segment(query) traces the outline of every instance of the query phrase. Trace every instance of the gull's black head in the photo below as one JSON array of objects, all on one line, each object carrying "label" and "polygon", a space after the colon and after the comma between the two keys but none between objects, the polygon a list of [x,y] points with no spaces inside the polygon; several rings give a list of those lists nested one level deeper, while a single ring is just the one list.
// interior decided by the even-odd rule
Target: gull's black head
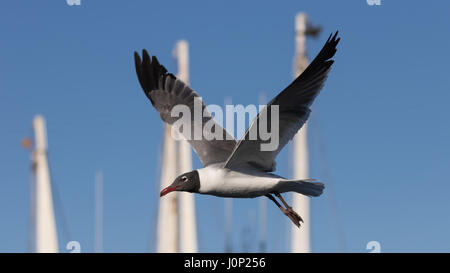
[{"label": "gull's black head", "polygon": [[173,191],[199,192],[198,191],[200,187],[200,181],[198,171],[194,170],[195,171],[188,172],[181,175],[177,177],[171,185],[165,188],[161,191],[160,196],[161,197]]}]

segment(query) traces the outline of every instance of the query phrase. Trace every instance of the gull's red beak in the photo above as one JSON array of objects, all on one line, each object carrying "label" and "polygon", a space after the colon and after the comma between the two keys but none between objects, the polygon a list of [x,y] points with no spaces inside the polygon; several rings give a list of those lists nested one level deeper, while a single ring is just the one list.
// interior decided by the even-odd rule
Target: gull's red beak
[{"label": "gull's red beak", "polygon": [[178,188],[175,186],[170,186],[165,188],[161,191],[160,196],[161,197],[162,197],[171,192],[176,190]]}]

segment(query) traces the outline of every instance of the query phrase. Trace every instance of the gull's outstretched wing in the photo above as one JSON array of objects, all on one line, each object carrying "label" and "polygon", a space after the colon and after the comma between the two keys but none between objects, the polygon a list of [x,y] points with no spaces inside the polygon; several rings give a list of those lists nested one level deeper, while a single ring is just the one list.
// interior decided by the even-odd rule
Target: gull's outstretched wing
[{"label": "gull's outstretched wing", "polygon": [[[225,168],[235,169],[247,164],[258,168],[263,171],[270,172],[275,170],[275,158],[281,150],[294,136],[306,121],[309,115],[311,105],[323,86],[333,62],[332,58],[336,51],[336,47],[340,39],[336,37],[338,33],[337,31],[334,36],[330,35],[325,45],[316,57],[301,75],[300,75],[285,89],[274,98],[258,115],[253,121],[227,161]],[[277,124],[271,124],[271,112],[273,105],[278,105],[279,113],[279,144],[276,149],[269,151],[261,151],[261,144],[266,144],[271,141],[261,138],[259,128],[265,116],[268,124],[263,125],[270,130]]]},{"label": "gull's outstretched wing", "polygon": [[[146,50],[143,50],[142,57],[142,61],[138,53],[134,53],[136,70],[139,81],[144,92],[160,115],[162,120],[171,125],[181,118],[179,126],[180,132],[188,141],[198,155],[204,166],[216,163],[225,162],[233,150],[236,144],[236,140],[225,131],[214,119],[205,108],[205,104],[201,101],[198,94],[187,85],[170,73],[160,64],[154,55],[151,59]],[[209,140],[203,137],[203,132],[200,138],[194,138],[194,132],[202,132],[206,122],[210,128],[214,128],[214,135],[222,135],[222,140],[215,139]],[[186,105],[190,110],[190,117],[172,117],[171,112],[175,105]],[[194,104],[201,106],[197,110],[203,112],[203,117],[199,119],[194,119]],[[190,134],[184,128],[190,127]],[[196,99],[197,103],[193,103]]]}]

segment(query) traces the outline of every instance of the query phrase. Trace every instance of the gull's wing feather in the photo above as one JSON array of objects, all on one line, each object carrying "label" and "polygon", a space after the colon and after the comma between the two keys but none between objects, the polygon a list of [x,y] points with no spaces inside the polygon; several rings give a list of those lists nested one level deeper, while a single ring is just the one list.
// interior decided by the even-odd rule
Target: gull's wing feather
[{"label": "gull's wing feather", "polygon": [[[239,168],[245,165],[250,165],[267,172],[275,171],[275,158],[281,150],[294,136],[306,121],[309,115],[311,105],[323,86],[333,62],[332,58],[336,51],[336,46],[341,38],[337,38],[337,31],[334,36],[330,36],[322,49],[316,57],[301,75],[300,75],[285,89],[276,96],[257,116],[247,130],[244,136],[236,146],[233,152],[227,161],[225,167],[232,169]],[[269,131],[277,124],[271,124],[271,119],[272,107],[278,104],[279,114],[279,145],[274,151],[261,151],[261,144],[267,144],[271,140],[263,140],[260,136],[260,132],[259,127],[262,121],[267,120]],[[256,139],[250,139],[250,136],[257,136]]]},{"label": "gull's wing feather", "polygon": [[[134,53],[136,71],[139,81],[144,92],[160,115],[161,119],[166,123],[171,125],[181,117],[172,117],[171,112],[174,106],[179,105],[186,105],[190,110],[191,116],[186,119],[181,120],[180,132],[188,141],[198,155],[204,166],[216,163],[225,162],[233,150],[236,144],[236,140],[226,132],[226,130],[216,122],[206,109],[205,103],[201,102],[201,110],[203,117],[198,120],[194,119],[194,99],[200,100],[199,95],[183,82],[170,73],[160,64],[154,55],[151,59],[146,50],[143,50],[142,57],[142,61],[138,53]],[[217,132],[221,132],[223,140],[207,140],[203,137],[199,140],[195,140],[193,134],[196,130],[202,132],[204,127],[207,122]],[[182,128],[189,126],[191,127],[191,134],[187,135]]]}]

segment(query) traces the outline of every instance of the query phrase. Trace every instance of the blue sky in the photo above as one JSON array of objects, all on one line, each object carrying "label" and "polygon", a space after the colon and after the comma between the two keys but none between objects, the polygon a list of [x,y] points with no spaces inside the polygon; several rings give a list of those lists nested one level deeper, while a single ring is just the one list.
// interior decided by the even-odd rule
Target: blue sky
[{"label": "blue sky", "polygon": [[[368,6],[365,0],[349,1],[82,1],[81,7],[69,6],[63,1],[4,1],[0,14],[0,198],[0,252],[27,252],[29,220],[30,155],[20,145],[21,139],[32,134],[31,119],[40,112],[47,118],[50,165],[54,183],[57,187],[72,239],[81,242],[82,252],[94,251],[94,173],[101,168],[104,173],[104,250],[110,252],[139,252],[154,251],[158,188],[158,168],[163,124],[140,89],[134,70],[132,51],[146,48],[170,70],[175,72],[175,62],[170,54],[176,41],[183,38],[190,42],[191,86],[204,97],[206,103],[222,105],[226,98],[243,105],[258,103],[258,95],[263,92],[270,99],[290,83],[294,48],[294,15],[301,10],[307,12],[313,23],[322,24],[324,31],[319,38],[307,40],[308,56],[313,59],[331,32],[339,29],[342,39],[335,58],[336,62],[323,91],[315,102],[310,130],[311,176],[326,182],[325,195],[311,200],[312,220],[312,250],[318,252],[367,252],[365,246],[370,240],[380,241],[382,252],[448,252],[450,243],[449,191],[450,135],[448,100],[450,88],[447,65],[449,61],[450,4],[444,1],[429,3],[422,1],[383,1],[381,6]],[[214,197],[196,196],[200,247],[201,252],[222,252],[224,248],[224,200]],[[258,199],[234,201],[233,230],[233,251],[243,251],[246,243],[250,252],[258,250]],[[268,252],[288,252],[290,221],[268,202]],[[293,169],[289,164],[291,146],[287,146],[278,159],[278,173],[289,177]],[[67,239],[61,228],[62,216],[58,213],[60,247],[63,252]],[[195,166],[200,168],[200,162],[195,158]]]}]

